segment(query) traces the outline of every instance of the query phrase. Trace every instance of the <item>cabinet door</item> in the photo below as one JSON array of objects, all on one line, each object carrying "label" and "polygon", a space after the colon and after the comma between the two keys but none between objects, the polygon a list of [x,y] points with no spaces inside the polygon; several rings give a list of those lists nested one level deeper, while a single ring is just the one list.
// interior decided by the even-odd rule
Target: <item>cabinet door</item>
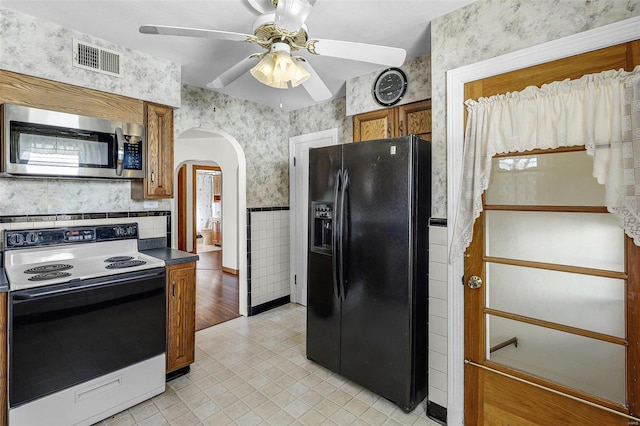
[{"label": "cabinet door", "polygon": [[398,107],[398,136],[405,136],[409,134],[415,134],[424,140],[431,141],[431,100],[422,101],[404,105]]},{"label": "cabinet door", "polygon": [[166,369],[168,373],[187,366],[194,362],[195,340],[195,299],[196,295],[195,282],[195,262],[185,264],[175,265],[167,267],[167,345],[167,362]]},{"label": "cabinet door", "polygon": [[146,176],[142,185],[132,182],[133,197],[146,199],[173,198],[173,108],[145,102],[145,123],[147,139],[147,153]]},{"label": "cabinet door", "polygon": [[353,123],[353,132],[354,130],[353,141],[355,142],[388,138],[395,136],[395,128],[396,108],[390,109],[384,109],[354,116]]}]

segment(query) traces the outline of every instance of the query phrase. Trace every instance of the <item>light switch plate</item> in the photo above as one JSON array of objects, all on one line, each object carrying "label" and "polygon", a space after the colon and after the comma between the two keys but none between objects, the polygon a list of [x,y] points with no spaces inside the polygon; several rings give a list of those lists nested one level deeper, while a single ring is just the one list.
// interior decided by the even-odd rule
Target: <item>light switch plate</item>
[{"label": "light switch plate", "polygon": [[160,202],[151,200],[149,201],[144,201],[143,203],[143,207],[146,208],[157,208],[159,207],[159,203]]}]

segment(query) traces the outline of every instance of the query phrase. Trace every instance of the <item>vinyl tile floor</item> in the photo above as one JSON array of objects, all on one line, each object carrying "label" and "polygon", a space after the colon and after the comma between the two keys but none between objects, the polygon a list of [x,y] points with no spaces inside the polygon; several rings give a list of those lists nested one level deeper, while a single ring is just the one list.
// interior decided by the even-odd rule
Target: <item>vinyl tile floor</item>
[{"label": "vinyl tile floor", "polygon": [[392,403],[305,358],[305,332],[306,308],[296,304],[289,304],[255,316],[237,318],[196,333],[196,362],[192,364],[190,373],[168,382],[164,393],[103,421],[99,425],[278,425],[413,425],[440,426],[425,415],[425,401],[408,415]]}]

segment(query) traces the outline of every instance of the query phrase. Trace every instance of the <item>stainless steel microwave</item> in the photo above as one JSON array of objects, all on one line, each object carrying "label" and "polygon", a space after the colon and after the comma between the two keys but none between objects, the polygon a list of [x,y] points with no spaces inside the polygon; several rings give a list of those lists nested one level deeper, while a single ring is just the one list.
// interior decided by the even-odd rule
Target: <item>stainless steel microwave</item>
[{"label": "stainless steel microwave", "polygon": [[60,177],[87,177],[133,179],[144,178],[146,149],[145,128],[141,125],[9,104],[3,104],[3,159],[2,164],[3,172],[12,175],[22,175]]}]

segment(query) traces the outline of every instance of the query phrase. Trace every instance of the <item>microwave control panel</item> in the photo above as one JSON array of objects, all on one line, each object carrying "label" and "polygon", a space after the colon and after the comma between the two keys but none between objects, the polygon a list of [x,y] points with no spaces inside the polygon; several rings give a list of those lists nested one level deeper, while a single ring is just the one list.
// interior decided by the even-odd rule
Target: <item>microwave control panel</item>
[{"label": "microwave control panel", "polygon": [[124,153],[123,168],[125,169],[142,170],[142,163],[143,165],[142,156],[143,155],[142,148],[142,142],[140,138],[131,137],[127,135],[125,138],[126,140],[124,144]]}]

